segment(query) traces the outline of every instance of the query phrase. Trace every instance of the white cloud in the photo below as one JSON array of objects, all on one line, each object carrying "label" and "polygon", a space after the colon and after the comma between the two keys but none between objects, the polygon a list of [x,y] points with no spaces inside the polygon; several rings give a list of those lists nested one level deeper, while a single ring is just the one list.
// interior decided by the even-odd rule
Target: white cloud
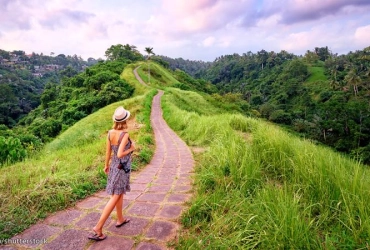
[{"label": "white cloud", "polygon": [[202,43],[204,47],[208,47],[212,46],[215,42],[215,38],[211,36],[212,37],[206,37],[208,38],[204,39]]},{"label": "white cloud", "polygon": [[275,14],[266,18],[260,19],[261,20],[257,21],[256,26],[260,28],[276,28],[276,26],[279,26],[279,23],[281,19],[281,15],[279,14]]},{"label": "white cloud", "polygon": [[0,0],[0,49],[11,50],[23,50],[28,53],[32,52],[48,54],[52,51],[69,55],[77,54],[84,58],[93,57],[104,57],[105,50],[115,43],[135,45],[144,54],[144,47],[153,47],[156,54],[185,58],[211,60],[224,54],[255,52],[262,50],[277,51],[284,49],[292,53],[303,53],[316,47],[327,46],[335,52],[343,53],[369,46],[370,22],[368,15],[370,4],[369,0],[352,0],[350,5],[346,0],[281,0],[193,0],[148,0],[144,1],[98,0],[66,0],[62,1],[52,0],[48,1],[36,0]]},{"label": "white cloud", "polygon": [[355,32],[354,39],[355,37],[355,43],[360,46],[364,48],[370,46],[370,25],[365,26],[359,27],[358,27]]},{"label": "white cloud", "polygon": [[311,48],[310,44],[312,43],[312,39],[315,39],[310,32],[305,31],[303,32],[293,33],[288,35],[285,40],[284,40],[280,43],[280,47],[285,50],[287,51],[294,52],[307,50],[311,50]]}]

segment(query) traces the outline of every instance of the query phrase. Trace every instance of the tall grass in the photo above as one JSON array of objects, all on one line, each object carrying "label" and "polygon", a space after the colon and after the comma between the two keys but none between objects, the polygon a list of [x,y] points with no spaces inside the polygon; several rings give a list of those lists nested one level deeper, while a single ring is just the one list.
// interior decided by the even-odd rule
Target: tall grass
[{"label": "tall grass", "polygon": [[133,169],[137,169],[147,164],[153,154],[154,144],[153,134],[150,125],[151,100],[156,91],[151,91],[146,94],[112,104],[103,108],[83,119],[67,130],[51,143],[46,145],[45,149],[36,156],[19,163],[0,169],[0,199],[1,203],[0,214],[0,238],[6,239],[23,230],[51,212],[59,210],[73,205],[75,201],[105,187],[106,181],[106,176],[102,171],[104,163],[106,138],[107,132],[112,126],[112,114],[117,106],[122,105],[130,111],[132,115],[131,120],[135,122],[130,129],[130,135],[137,144],[137,149],[134,154]]},{"label": "tall grass", "polygon": [[[185,102],[177,96],[191,94],[186,92],[168,90],[163,98],[164,116],[169,125],[189,144],[207,149],[199,157],[195,178],[196,195],[190,203],[190,207],[182,219],[186,230],[181,235],[176,249],[359,249],[368,247],[370,228],[369,219],[370,205],[368,170],[363,166],[328,149],[298,138],[270,124],[240,115],[234,115],[220,112],[206,104],[200,105],[204,100]],[[193,98],[203,98],[194,93]],[[192,102],[196,111],[192,113]],[[211,110],[215,111],[212,116]]]},{"label": "tall grass", "polygon": [[127,65],[124,69],[122,73],[121,72],[121,77],[127,81],[129,83],[135,87],[135,90],[133,96],[143,95],[143,94],[147,93],[148,89],[149,88],[145,86],[137,82],[137,81],[133,73],[133,70],[137,67],[141,65],[141,67],[145,66],[143,62],[138,62],[136,63]]},{"label": "tall grass", "polygon": [[[141,66],[138,70],[138,73],[142,80],[152,87],[162,89],[165,87],[171,86],[179,82],[166,70],[163,67],[152,61],[146,62],[141,64]],[[148,74],[150,68],[150,83],[149,80],[149,76]],[[148,69],[148,65],[149,63],[149,67]]]},{"label": "tall grass", "polygon": [[[181,109],[190,112],[194,112],[198,114],[205,115],[213,115],[219,113],[228,113],[223,107],[221,103],[217,107],[209,102],[203,98],[203,96],[196,92],[190,91],[186,91],[175,88],[167,88],[168,92],[172,94],[167,97],[173,99],[172,102],[176,102],[177,106]],[[211,99],[210,95],[208,98]]]}]

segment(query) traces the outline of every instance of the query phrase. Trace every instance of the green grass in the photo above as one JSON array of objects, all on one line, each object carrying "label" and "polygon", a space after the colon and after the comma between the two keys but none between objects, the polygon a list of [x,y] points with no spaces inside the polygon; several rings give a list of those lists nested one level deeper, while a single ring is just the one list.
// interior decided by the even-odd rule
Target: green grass
[{"label": "green grass", "polygon": [[[196,155],[195,182],[195,194],[188,204],[189,208],[182,216],[183,229],[177,243],[170,244],[179,249],[367,249],[370,239],[370,188],[369,169],[328,149],[298,138],[275,126],[253,118],[230,112],[230,108],[215,101],[212,97],[193,92],[170,88],[174,82],[169,72],[152,63],[151,86],[165,88],[165,94],[162,99],[163,114],[166,121],[189,145],[205,149]],[[131,111],[139,129],[135,129],[129,134],[137,143],[138,149],[135,153],[134,168],[139,169],[151,159],[154,147],[153,133],[150,124],[151,101],[157,90],[145,87],[137,82],[132,73],[137,64],[126,67],[121,76],[136,88],[135,97],[103,108],[77,123],[45,147],[43,151],[23,162],[0,169],[0,238],[6,239],[53,212],[73,205],[76,201],[106,186],[106,178],[103,168],[106,133],[111,127],[111,116],[116,106],[122,105]],[[143,63],[138,73],[145,79],[146,72],[144,67],[147,63]],[[308,84],[325,84],[319,76]]]},{"label": "green grass", "polygon": [[[202,95],[199,93],[191,91],[186,91],[175,88],[167,88],[166,91],[172,94],[167,98],[171,98],[174,103],[176,103],[177,107],[186,111],[193,112],[204,115],[209,115],[217,113],[226,113],[225,109],[220,106],[216,106],[204,99]],[[210,96],[207,98],[211,98]]]},{"label": "green grass", "polygon": [[[157,88],[162,89],[165,87],[171,86],[179,82],[174,78],[170,72],[159,65],[156,63],[151,61],[149,62],[141,63],[141,67],[138,69],[138,73],[142,80],[150,86],[153,87]],[[149,76],[148,74],[150,68],[150,84],[149,81]],[[148,66],[149,63],[149,68]]]},{"label": "green grass", "polygon": [[310,74],[310,76],[307,81],[310,82],[322,81],[326,81],[327,79],[324,72],[324,67],[315,66],[311,66],[307,68]]},{"label": "green grass", "polygon": [[[0,169],[0,238],[5,239],[9,238],[45,217],[52,212],[60,210],[74,205],[76,201],[104,188],[106,184],[106,176],[103,171],[105,156],[105,147],[107,131],[112,127],[112,115],[116,107],[122,105],[132,113],[130,120],[135,121],[135,127],[130,128],[130,136],[136,143],[137,148],[133,156],[133,170],[139,169],[147,164],[151,158],[154,150],[154,139],[150,121],[151,101],[157,90],[142,89],[137,92],[142,94],[129,99],[112,104],[103,108],[83,119],[67,130],[50,143],[40,152],[22,162],[4,167]],[[134,78],[126,71],[124,76],[129,83],[134,85],[138,84]]]},{"label": "green grass", "polygon": [[133,70],[137,67],[144,64],[142,63],[144,62],[137,62],[139,63],[131,64],[126,66],[120,76],[136,88],[135,89],[133,96],[141,95],[146,93],[148,91],[148,87],[145,86],[137,82],[137,81],[133,73]]},{"label": "green grass", "polygon": [[325,74],[324,70],[325,70],[323,65],[321,66],[312,66],[308,67],[308,71],[310,72],[310,76],[304,84],[307,87],[311,90],[310,94],[313,99],[317,101],[318,101],[320,97],[320,93],[325,89],[330,89],[329,82],[326,75]]},{"label": "green grass", "polygon": [[[216,112],[212,115],[209,105],[198,105],[205,100],[186,102],[178,98],[179,93],[168,90],[163,98],[164,117],[168,124],[191,146],[205,147],[204,153],[196,155],[197,163],[195,178],[195,195],[182,219],[185,228],[175,249],[362,249],[366,249],[370,234],[370,199],[369,192],[370,188],[369,171],[363,166],[328,149],[298,138],[279,128],[259,120],[238,115]],[[197,112],[191,112],[193,102]],[[183,96],[192,94],[180,91]],[[203,98],[195,94],[191,98]]]}]

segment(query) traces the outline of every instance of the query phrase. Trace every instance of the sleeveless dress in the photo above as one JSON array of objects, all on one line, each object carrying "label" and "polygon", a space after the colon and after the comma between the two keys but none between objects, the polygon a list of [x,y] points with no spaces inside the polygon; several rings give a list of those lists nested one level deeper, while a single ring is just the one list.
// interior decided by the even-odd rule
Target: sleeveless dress
[{"label": "sleeveless dress", "polygon": [[[126,173],[123,169],[118,169],[118,165],[120,160],[117,156],[118,149],[120,144],[123,137],[126,132],[121,132],[118,142],[118,145],[110,145],[113,152],[113,155],[110,164],[106,189],[106,192],[110,195],[116,194],[117,195],[121,194],[125,194],[130,191],[130,172]],[[128,160],[129,166],[131,170],[131,153],[122,158]],[[131,145],[131,141],[129,140],[125,147],[125,150],[129,149]],[[109,134],[110,130],[107,135],[110,142]]]}]

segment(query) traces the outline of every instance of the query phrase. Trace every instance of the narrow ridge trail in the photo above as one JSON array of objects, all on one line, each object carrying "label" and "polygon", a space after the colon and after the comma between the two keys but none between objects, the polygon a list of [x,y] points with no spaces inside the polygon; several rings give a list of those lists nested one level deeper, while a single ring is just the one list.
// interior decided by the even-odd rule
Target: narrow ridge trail
[{"label": "narrow ridge trail", "polygon": [[[157,95],[153,97],[151,116],[151,123],[154,131],[156,148],[151,162],[143,169],[131,174],[131,191],[124,196],[124,216],[132,220],[120,228],[115,228],[115,210],[105,224],[103,230],[108,237],[104,240],[99,242],[94,242],[86,238],[92,233],[91,229],[99,219],[102,210],[109,199],[109,195],[103,190],[81,201],[74,207],[55,213],[44,220],[32,226],[11,239],[11,244],[0,246],[0,249],[13,250],[17,249],[68,250],[98,250],[130,249],[143,250],[155,250],[172,249],[171,244],[177,239],[179,230],[181,226],[180,219],[181,214],[186,208],[184,203],[191,198],[192,182],[192,175],[194,164],[193,156],[189,148],[166,123],[163,118],[160,103],[161,98],[164,92],[160,90]],[[134,73],[138,80],[143,84],[135,68]]]}]

